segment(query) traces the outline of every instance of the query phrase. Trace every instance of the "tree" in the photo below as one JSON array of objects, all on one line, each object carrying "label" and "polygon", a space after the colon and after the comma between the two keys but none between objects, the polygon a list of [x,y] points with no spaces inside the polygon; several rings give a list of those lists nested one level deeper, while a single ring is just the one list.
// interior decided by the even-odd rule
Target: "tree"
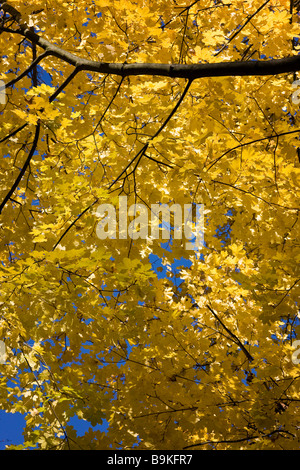
[{"label": "tree", "polygon": [[[27,1],[13,0],[1,3],[1,80],[5,83],[6,101],[1,106],[1,225],[0,326],[7,357],[0,367],[0,400],[3,410],[25,413],[24,448],[61,449],[203,449],[299,449],[299,366],[293,342],[299,335],[299,138],[298,105],[291,98],[300,65],[298,38],[298,2],[283,0],[208,0],[183,2],[162,0]],[[204,204],[204,245],[200,251],[187,251],[184,238],[158,239],[153,237],[99,238],[96,232],[101,204],[112,204],[119,216],[119,196],[127,196],[127,203],[150,208],[152,204]],[[90,431],[80,438],[68,421],[75,415],[92,423]],[[106,434],[92,427],[106,419],[110,422]]]}]

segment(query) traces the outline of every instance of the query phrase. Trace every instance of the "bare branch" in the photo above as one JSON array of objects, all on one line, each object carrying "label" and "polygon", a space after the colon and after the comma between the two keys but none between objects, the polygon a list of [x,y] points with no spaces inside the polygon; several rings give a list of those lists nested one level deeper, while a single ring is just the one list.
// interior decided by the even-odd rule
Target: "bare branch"
[{"label": "bare branch", "polygon": [[215,180],[210,180],[214,183],[221,184],[226,186],[231,187],[231,188],[252,196],[262,201],[267,204],[271,207],[279,207],[286,210],[294,211],[299,212],[299,208],[294,207],[296,208],[281,205],[273,202],[270,202],[263,198],[257,195],[250,191],[245,190],[236,186],[232,184],[221,181]]}]

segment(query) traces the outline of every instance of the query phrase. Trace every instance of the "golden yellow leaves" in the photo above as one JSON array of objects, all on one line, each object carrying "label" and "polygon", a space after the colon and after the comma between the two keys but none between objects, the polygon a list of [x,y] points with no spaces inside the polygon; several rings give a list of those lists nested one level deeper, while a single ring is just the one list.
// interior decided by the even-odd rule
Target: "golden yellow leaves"
[{"label": "golden yellow leaves", "polygon": [[213,58],[212,54],[207,48],[199,47],[201,46],[196,46],[194,50],[194,60],[196,63],[199,62],[210,62]]},{"label": "golden yellow leaves", "polygon": [[49,95],[54,91],[53,87],[42,84],[41,86],[37,87],[31,89],[27,92],[25,100],[27,105],[27,111],[19,109],[14,109],[13,111],[16,115],[30,124],[36,125],[39,120],[41,120],[44,122],[53,121],[60,115],[60,111],[56,108],[54,103],[49,103]]},{"label": "golden yellow leaves", "polygon": [[27,91],[26,96],[33,97],[40,95],[44,96],[48,96],[49,95],[55,90],[51,86],[44,84],[41,85],[36,87],[34,87]]},{"label": "golden yellow leaves", "polygon": [[218,44],[222,44],[224,41],[224,34],[223,30],[219,29],[212,29],[204,32],[202,38],[203,43],[207,46],[212,46],[210,47],[215,48]]},{"label": "golden yellow leaves", "polygon": [[114,2],[110,0],[95,0],[95,4],[100,8],[108,7],[112,7],[114,6]]},{"label": "golden yellow leaves", "polygon": [[[299,223],[297,212],[299,206],[297,154],[298,134],[287,134],[299,127],[297,108],[289,101],[292,89],[289,77],[256,77],[204,78],[194,82],[180,107],[161,133],[155,135],[182,95],[183,79],[131,77],[120,81],[114,77],[79,74],[55,103],[49,104],[49,98],[72,70],[68,64],[65,69],[56,57],[49,57],[40,65],[51,74],[53,86],[42,85],[27,91],[25,101],[19,86],[11,90],[0,138],[4,138],[21,123],[36,124],[38,119],[44,124],[38,149],[18,190],[10,202],[1,226],[2,248],[1,299],[2,331],[11,350],[19,346],[20,336],[33,339],[35,353],[26,348],[29,363],[46,392],[38,397],[47,403],[46,395],[54,400],[56,413],[75,443],[80,442],[84,448],[134,445],[139,435],[141,448],[167,448],[227,439],[238,440],[252,432],[248,426],[267,427],[266,434],[278,420],[294,433],[298,417],[290,408],[279,416],[273,412],[277,398],[288,390],[292,399],[297,393],[287,380],[297,382],[297,368],[290,360],[289,335],[300,333],[297,321],[299,289]],[[260,53],[292,54],[288,18],[289,2],[271,2],[278,7],[264,10],[230,42],[230,31],[236,31],[262,3],[254,1],[199,2],[185,12],[166,1],[141,2],[119,1],[71,2],[50,0],[38,19],[43,26],[43,36],[73,52],[78,48],[82,57],[115,62],[172,62],[191,63],[257,58]],[[82,212],[98,199],[114,204],[117,193],[145,202],[205,203],[205,243],[200,258],[186,252],[176,239],[166,248],[155,242],[99,241],[94,233],[97,221],[93,209]],[[12,406],[4,379],[1,383],[0,405],[30,413],[26,433],[43,448],[62,445],[63,437],[54,415],[37,405],[32,373],[17,372],[27,365],[18,352],[10,354],[9,364],[0,366],[8,378],[22,380],[24,400]],[[4,143],[1,176],[5,192],[12,186],[11,172],[17,173],[26,158],[32,138],[32,127]],[[110,420],[107,440],[91,431],[81,439],[67,424],[71,413],[98,424],[102,418],[102,409]],[[11,46],[3,63],[11,71],[26,66],[18,57],[16,42],[7,42]],[[147,258],[154,253],[163,258],[159,266],[162,279],[158,279]],[[182,258],[192,264],[181,271],[173,268],[173,262]],[[147,143],[147,151],[135,169],[138,151]],[[251,371],[242,344],[254,358]],[[225,43],[229,46],[219,56],[210,56]],[[32,62],[30,47],[25,53],[27,66]],[[104,191],[124,169],[123,178]],[[22,82],[24,89],[33,86],[29,77]],[[265,448],[271,442],[267,438],[258,444]],[[34,195],[41,205],[30,205]],[[224,448],[233,448],[233,443],[223,444]],[[279,438],[281,447],[287,441]]]},{"label": "golden yellow leaves", "polygon": [[244,256],[245,256],[245,249],[243,244],[238,244],[234,243],[230,245],[230,249],[234,257],[236,257],[240,258]]}]

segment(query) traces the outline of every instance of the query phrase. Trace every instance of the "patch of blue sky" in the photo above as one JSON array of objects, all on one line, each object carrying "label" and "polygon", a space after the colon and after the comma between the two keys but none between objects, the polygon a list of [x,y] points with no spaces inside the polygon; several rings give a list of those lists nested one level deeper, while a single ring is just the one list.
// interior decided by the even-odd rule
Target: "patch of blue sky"
[{"label": "patch of blue sky", "polygon": [[246,378],[242,379],[242,383],[246,386],[249,386],[251,384],[250,375],[251,374],[256,377],[257,377],[257,371],[253,368],[249,370],[251,371],[245,370],[243,371],[245,375],[245,377]]},{"label": "patch of blue sky", "polygon": [[21,445],[24,441],[23,430],[25,426],[26,422],[24,414],[17,412],[13,413],[8,413],[3,410],[0,410],[0,450],[5,450],[6,446],[13,445]]},{"label": "patch of blue sky", "polygon": [[78,418],[78,417],[79,416],[75,415],[69,419],[68,425],[69,425],[73,426],[76,431],[78,436],[84,436],[84,434],[88,432],[92,427],[93,431],[97,431],[98,430],[102,432],[107,433],[109,425],[108,421],[106,419],[102,419],[102,424],[97,424],[99,425],[93,426],[89,421],[82,419]]},{"label": "patch of blue sky", "polygon": [[40,206],[40,201],[37,197],[37,199],[33,199],[31,203],[31,205],[36,206]]}]

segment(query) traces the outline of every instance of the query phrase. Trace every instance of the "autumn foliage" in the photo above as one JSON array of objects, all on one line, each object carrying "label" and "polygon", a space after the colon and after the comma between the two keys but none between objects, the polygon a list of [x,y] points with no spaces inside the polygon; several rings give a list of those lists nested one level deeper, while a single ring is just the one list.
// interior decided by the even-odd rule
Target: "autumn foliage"
[{"label": "autumn foliage", "polygon": [[[34,0],[0,2],[0,78],[5,84],[6,101],[0,105],[0,214],[0,339],[5,343],[6,359],[0,366],[0,407],[8,412],[22,412],[26,417],[23,449],[72,449],[299,449],[299,401],[300,369],[293,344],[299,335],[300,258],[299,222],[300,144],[299,106],[291,98],[300,67],[298,36],[298,2],[287,0],[188,0],[181,2],[166,0]],[[151,238],[99,239],[96,234],[98,205],[114,204],[118,213],[118,196],[128,197],[128,204],[204,204],[205,244],[200,251],[186,251],[184,240]],[[90,431],[80,437],[69,421],[74,415],[91,423]],[[98,429],[105,419],[110,424],[105,432]]]}]

